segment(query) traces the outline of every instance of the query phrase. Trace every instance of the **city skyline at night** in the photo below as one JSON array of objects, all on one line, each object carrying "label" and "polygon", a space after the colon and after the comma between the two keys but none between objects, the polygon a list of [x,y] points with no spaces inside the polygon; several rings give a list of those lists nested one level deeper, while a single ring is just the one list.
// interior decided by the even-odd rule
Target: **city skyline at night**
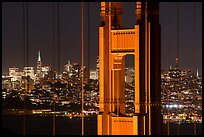
[{"label": "city skyline at night", "polygon": [[2,2],[2,129],[5,134],[40,135],[140,135],[202,135],[202,27],[202,2],[134,2]]},{"label": "city skyline at night", "polygon": [[[161,69],[168,69],[168,67],[176,64],[177,44],[177,38],[179,38],[179,56],[180,67],[191,69],[195,71],[198,69],[200,75],[202,75],[202,20],[202,5],[198,2],[192,3],[194,2],[179,2],[179,37],[177,35],[177,3],[169,2],[160,2],[160,13],[161,35]],[[37,51],[41,51],[42,62],[48,64],[52,65],[53,61],[53,46],[52,42],[53,32],[53,8],[51,2],[28,2],[28,30],[29,36],[28,40],[29,52],[29,66],[33,66],[36,67],[37,57]],[[3,74],[8,72],[8,68],[15,66],[20,68],[20,69],[24,67],[23,56],[23,27],[22,6],[22,2],[3,2],[2,5],[2,72]],[[66,64],[68,59],[72,60],[81,64],[81,3],[69,2],[66,3],[60,2],[60,71],[62,72],[64,64]],[[96,64],[98,53],[98,28],[100,24],[100,2],[91,2],[89,5],[89,39],[90,43],[89,48],[89,59],[91,68],[96,68]],[[135,14],[135,3],[131,2],[124,2],[123,25],[128,28],[132,26],[136,23]],[[88,59],[87,56],[88,48],[87,44],[88,36],[88,22],[87,3],[85,3],[84,15],[85,39],[85,66],[87,66]],[[195,6],[195,13],[193,13],[193,6]],[[193,47],[193,39],[194,38],[195,44]]]}]

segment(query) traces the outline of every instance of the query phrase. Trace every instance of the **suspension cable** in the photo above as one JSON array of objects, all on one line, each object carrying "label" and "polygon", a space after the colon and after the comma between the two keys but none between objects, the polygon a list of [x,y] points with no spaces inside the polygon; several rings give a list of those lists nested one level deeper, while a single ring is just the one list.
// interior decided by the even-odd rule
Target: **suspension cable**
[{"label": "suspension cable", "polygon": [[[167,10],[167,55],[166,53],[167,57],[167,61],[164,62],[168,64],[169,62],[169,20],[170,22],[169,17],[169,5],[168,3]],[[170,135],[170,117],[169,108],[167,108],[167,135]],[[169,105],[169,90],[165,91],[167,92],[167,105]]]},{"label": "suspension cable", "polygon": [[[54,86],[53,90],[54,94],[53,92],[53,117],[52,134],[55,135],[56,133],[56,122],[55,111],[56,103],[55,105],[56,98],[57,96],[55,91],[56,89],[55,85],[56,79],[56,77],[59,77],[60,69],[60,22],[59,24],[60,20],[60,5],[58,1],[57,6],[54,2],[53,5],[53,67],[55,71],[54,73],[57,74],[54,77],[53,88]],[[57,59],[55,58],[57,55]],[[57,66],[57,70],[56,68]]]},{"label": "suspension cable", "polygon": [[88,60],[88,68],[87,69],[88,73],[88,77],[87,81],[89,84],[90,74],[90,26],[89,22],[90,22],[89,14],[89,10],[90,6],[89,7],[90,2],[88,2],[87,5],[87,18],[88,32],[87,36],[88,36],[87,42],[88,44],[87,50],[88,50],[87,54],[88,58],[87,56]]},{"label": "suspension cable", "polygon": [[179,2],[177,2],[177,49],[176,62],[176,66],[179,67]]},{"label": "suspension cable", "polygon": [[58,78],[59,80],[60,68],[60,4],[58,1],[57,6],[57,53],[58,57],[57,55],[58,61],[57,60],[58,67],[58,72],[57,70],[58,74]]},{"label": "suspension cable", "polygon": [[[176,66],[179,67],[179,2],[177,2],[177,55],[176,62]],[[177,128],[177,133],[179,136],[180,132],[180,123],[178,123]]]},{"label": "suspension cable", "polygon": [[[55,15],[56,11],[55,7],[55,3],[53,3],[53,68],[55,71],[55,44],[56,40],[55,33],[56,35],[55,26],[56,26]],[[55,81],[55,75],[54,78],[54,82],[52,83],[53,85],[53,93],[54,91],[53,96],[53,112],[55,112],[55,85],[54,87],[55,83],[54,85]],[[55,113],[53,113],[53,117],[52,130],[52,134],[55,135]]]},{"label": "suspension cable", "polygon": [[82,33],[82,44],[81,42],[82,46],[82,80],[81,84],[82,92],[81,94],[82,98],[82,135],[84,135],[84,25],[83,27],[84,23],[84,3],[82,0],[81,7],[81,15],[82,23],[81,21]]},{"label": "suspension cable", "polygon": [[[195,11],[195,3],[193,3],[193,60],[194,66],[193,64],[194,72],[197,72],[195,70],[197,65],[196,62],[196,53],[195,55],[196,52],[195,47],[196,49],[195,44],[195,14],[196,16]],[[195,120],[196,116],[195,118],[196,108],[196,94],[195,85],[194,88],[194,107],[195,105],[194,110],[194,135],[196,135],[196,118]]]},{"label": "suspension cable", "polygon": [[[28,37],[29,39],[28,35],[29,37],[28,30],[28,4],[29,3],[25,2],[23,4],[23,44],[24,56],[23,60],[24,58],[24,68],[25,66],[28,67],[29,65],[29,46],[28,43],[29,45]],[[29,89],[29,78],[26,74],[25,77],[26,75],[25,85],[25,89],[24,104],[24,110],[23,125],[23,135],[27,134],[26,133],[26,106],[25,102],[26,103],[25,101],[27,96],[27,93]]]},{"label": "suspension cable", "polygon": [[[25,12],[26,14],[25,9],[26,6],[24,5],[26,5],[24,1],[23,3],[23,54],[24,52],[23,61],[25,67],[26,63],[26,54],[25,49],[26,51],[26,48],[25,44],[26,46],[25,42],[26,44],[25,39],[26,39],[25,36],[25,29],[26,31],[25,26],[26,23],[25,18]],[[23,121],[23,135],[25,135],[25,119],[26,121],[25,116],[24,114]],[[25,110],[25,101],[24,103],[24,112]]]}]

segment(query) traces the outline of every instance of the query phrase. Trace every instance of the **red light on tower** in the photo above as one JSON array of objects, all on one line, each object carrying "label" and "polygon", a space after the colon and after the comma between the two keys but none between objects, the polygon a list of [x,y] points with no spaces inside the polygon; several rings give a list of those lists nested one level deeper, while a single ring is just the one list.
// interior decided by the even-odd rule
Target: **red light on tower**
[{"label": "red light on tower", "polygon": [[73,65],[78,65],[78,63],[76,62],[74,62]]},{"label": "red light on tower", "polygon": [[178,65],[179,61],[178,57],[177,59],[176,57],[176,65]]}]

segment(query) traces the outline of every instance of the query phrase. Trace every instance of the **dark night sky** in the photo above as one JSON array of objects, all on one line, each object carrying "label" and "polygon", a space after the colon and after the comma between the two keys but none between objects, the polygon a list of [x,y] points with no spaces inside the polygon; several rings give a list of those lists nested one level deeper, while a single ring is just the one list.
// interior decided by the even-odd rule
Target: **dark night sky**
[{"label": "dark night sky", "polygon": [[[161,69],[167,69],[170,65],[174,67],[175,63],[177,44],[177,38],[179,38],[179,53],[180,67],[195,70],[198,68],[200,74],[202,74],[202,2],[179,2],[179,36],[177,36],[177,3],[171,2],[160,2],[160,10],[161,38],[161,64],[162,62]],[[37,55],[39,49],[41,52],[41,56],[43,64],[53,64],[53,10],[52,2],[29,2],[29,23],[28,21],[29,29],[29,64],[36,69]],[[3,2],[2,5],[2,74],[8,73],[8,67],[19,67],[22,72],[24,62],[23,61],[23,57],[24,53],[23,48],[23,17],[22,2]],[[60,67],[62,72],[64,66],[67,62],[68,58],[72,62],[70,63],[77,62],[81,64],[81,2],[60,2]],[[91,68],[95,68],[98,54],[98,29],[100,22],[100,2],[90,2],[89,24],[90,28],[89,34],[90,36],[90,64]],[[136,22],[135,19],[135,2],[124,2],[124,6],[123,23],[125,27],[132,28]],[[88,35],[87,26],[88,26],[87,19],[87,3],[84,3],[84,8],[85,16],[84,14],[85,40],[85,65],[87,65],[88,58],[87,55],[87,33]],[[195,15],[193,12],[193,4],[195,4]],[[195,45],[193,45],[193,38],[195,38]],[[194,20],[195,25],[192,24]],[[195,30],[193,33],[193,26]]]}]

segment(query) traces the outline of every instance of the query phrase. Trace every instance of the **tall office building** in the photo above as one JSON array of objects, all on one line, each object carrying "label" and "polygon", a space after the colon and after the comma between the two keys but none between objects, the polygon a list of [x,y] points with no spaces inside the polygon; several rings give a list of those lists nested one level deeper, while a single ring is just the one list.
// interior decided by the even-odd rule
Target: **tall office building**
[{"label": "tall office building", "polygon": [[13,67],[14,68],[9,68],[9,76],[11,79],[13,89],[15,89],[20,88],[21,84],[21,79],[23,75],[23,72],[21,72],[20,73],[19,68]]},{"label": "tall office building", "polygon": [[38,55],[37,66],[36,76],[38,80],[42,77],[42,63],[40,53],[40,51],[38,51]]},{"label": "tall office building", "polygon": [[31,79],[34,79],[35,78],[34,71],[33,67],[24,67],[23,72],[24,76],[30,76]]},{"label": "tall office building", "polygon": [[71,65],[70,60],[68,60],[68,62],[64,67],[64,71],[70,73],[72,70],[72,63]]},{"label": "tall office building", "polygon": [[51,67],[49,65],[45,65],[41,67],[41,73],[43,78],[46,77],[48,77],[49,72],[51,71]]},{"label": "tall office building", "polygon": [[19,68],[13,67],[11,68],[9,68],[9,76],[11,77],[16,76],[16,72],[20,71],[19,70]]},{"label": "tall office building", "polygon": [[96,68],[96,79],[100,80],[99,79],[99,56],[97,57]]}]

